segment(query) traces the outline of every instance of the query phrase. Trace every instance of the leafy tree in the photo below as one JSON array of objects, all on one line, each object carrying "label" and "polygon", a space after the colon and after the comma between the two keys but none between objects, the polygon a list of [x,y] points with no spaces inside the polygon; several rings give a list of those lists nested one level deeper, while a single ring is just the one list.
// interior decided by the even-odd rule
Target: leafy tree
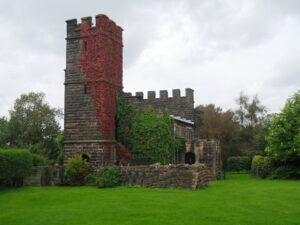
[{"label": "leafy tree", "polygon": [[229,156],[238,155],[239,153],[239,124],[233,120],[234,114],[233,112],[229,110],[224,112],[221,108],[211,104],[207,105],[200,105],[195,108],[195,121],[201,121],[201,124],[199,125],[196,124],[196,128],[195,132],[196,136],[205,139],[216,139],[220,140],[222,151],[222,158],[225,166],[226,161]]},{"label": "leafy tree", "polygon": [[253,98],[242,93],[241,92],[239,98],[236,99],[236,103],[238,104],[238,108],[235,112],[234,119],[236,121],[240,124],[240,130],[239,134],[240,142],[240,148],[243,154],[253,156],[253,154],[260,152],[261,155],[266,145],[265,138],[267,132],[269,124],[269,120],[270,116],[267,114],[267,110],[265,106],[261,104],[261,103],[256,94]]},{"label": "leafy tree", "polygon": [[7,144],[7,136],[8,120],[4,117],[0,117],[0,147],[2,148],[6,148]]},{"label": "leafy tree", "polygon": [[255,95],[252,99],[248,96],[244,94],[241,91],[239,98],[236,99],[236,103],[238,104],[239,108],[235,112],[235,120],[239,122],[242,127],[253,127],[261,122],[262,119],[264,118],[267,111],[265,106],[261,105],[260,100],[259,100],[257,95]]},{"label": "leafy tree", "polygon": [[268,145],[266,151],[269,155],[273,157],[278,161],[284,164],[290,164],[299,165],[300,161],[300,90],[287,100],[284,109],[279,113],[273,116],[267,138]]},{"label": "leafy tree", "polygon": [[61,133],[59,124],[57,118],[62,116],[61,110],[55,108],[51,108],[45,101],[45,93],[37,93],[31,92],[28,94],[24,94],[20,96],[20,98],[16,99],[14,106],[12,110],[10,110],[10,119],[7,126],[7,141],[10,146],[23,147],[29,147],[32,152],[42,154],[52,159],[56,158],[57,154],[55,142],[56,137]]}]

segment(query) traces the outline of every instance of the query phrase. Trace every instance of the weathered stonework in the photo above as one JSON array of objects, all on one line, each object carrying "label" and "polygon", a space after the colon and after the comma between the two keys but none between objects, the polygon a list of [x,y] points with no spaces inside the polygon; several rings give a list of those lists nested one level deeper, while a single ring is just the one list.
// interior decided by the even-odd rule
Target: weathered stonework
[{"label": "weathered stonework", "polygon": [[193,144],[193,151],[195,154],[196,158],[196,162],[205,164],[207,166],[208,172],[209,180],[217,180],[221,179],[222,168],[221,151],[220,145],[218,141],[214,140],[210,140],[210,141],[206,140],[196,139]]},{"label": "weathered stonework", "polygon": [[158,188],[172,188],[195,189],[204,188],[208,186],[209,181],[207,168],[204,164],[194,165],[178,164],[180,165],[150,166],[136,166],[120,167],[121,175],[122,185],[134,185],[147,187]]},{"label": "weathered stonework", "polygon": [[136,92],[136,95],[134,96],[130,93],[124,93],[124,96],[131,98],[139,110],[150,109],[154,110],[159,116],[163,114],[163,110],[166,108],[168,109],[171,115],[178,116],[194,121],[194,97],[193,90],[188,87],[185,91],[185,96],[181,96],[179,89],[174,89],[172,98],[168,96],[168,91],[164,90],[160,91],[160,95],[157,99],[156,94],[154,91],[148,91],[147,99],[144,98],[143,92]]},{"label": "weathered stonework", "polygon": [[65,124],[64,129],[65,141],[64,145],[65,151],[65,160],[78,154],[84,154],[89,157],[91,163],[95,166],[99,166],[107,164],[114,163],[116,159],[115,146],[115,123],[116,97],[122,90],[122,28],[118,26],[105,15],[96,15],[96,26],[92,26],[92,18],[88,17],[82,18],[81,24],[77,24],[77,19],[67,20],[67,53],[65,79]]},{"label": "weathered stonework", "polygon": [[63,185],[64,179],[64,168],[60,166],[34,166],[32,170],[31,175],[25,178],[23,182],[24,186],[58,186]]}]

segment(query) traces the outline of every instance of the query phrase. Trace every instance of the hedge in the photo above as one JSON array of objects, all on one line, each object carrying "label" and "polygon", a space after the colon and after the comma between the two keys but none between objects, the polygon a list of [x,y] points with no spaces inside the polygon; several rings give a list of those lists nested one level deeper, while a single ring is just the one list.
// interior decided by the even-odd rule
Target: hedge
[{"label": "hedge", "polygon": [[243,171],[250,171],[251,167],[251,161],[250,157],[246,156],[232,156],[227,159],[227,167],[228,171],[236,171],[234,172]]},{"label": "hedge", "polygon": [[251,174],[254,176],[262,178],[266,178],[272,175],[272,173],[274,169],[273,165],[273,161],[270,157],[257,155],[253,157],[251,168]]},{"label": "hedge", "polygon": [[0,150],[0,186],[11,187],[17,187],[22,185],[23,184],[23,180],[25,176],[30,175],[32,167],[32,157],[31,153],[27,150],[15,149],[6,149],[4,150]]}]

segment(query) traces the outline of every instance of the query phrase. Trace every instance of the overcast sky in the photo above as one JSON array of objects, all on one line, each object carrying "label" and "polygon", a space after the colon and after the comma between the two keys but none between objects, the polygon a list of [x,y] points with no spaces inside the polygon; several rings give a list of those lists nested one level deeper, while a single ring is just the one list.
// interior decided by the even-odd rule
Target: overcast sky
[{"label": "overcast sky", "polygon": [[123,28],[124,56],[124,90],[130,92],[168,89],[170,96],[173,88],[180,88],[183,95],[185,87],[195,89],[195,105],[213,103],[225,109],[236,108],[235,101],[241,91],[250,95],[258,94],[261,101],[272,112],[278,112],[284,105],[285,99],[300,89],[300,0],[294,0],[218,0],[177,0],[171,1],[123,0],[68,1],[56,0],[47,1],[33,0],[1,1],[0,16],[0,41],[1,45],[0,58],[0,116],[6,116],[14,101],[20,94],[32,91],[46,93],[46,98],[50,105],[63,108],[64,102],[64,91],[65,45],[66,28],[65,20],[87,16],[94,16],[98,14],[105,14]]}]

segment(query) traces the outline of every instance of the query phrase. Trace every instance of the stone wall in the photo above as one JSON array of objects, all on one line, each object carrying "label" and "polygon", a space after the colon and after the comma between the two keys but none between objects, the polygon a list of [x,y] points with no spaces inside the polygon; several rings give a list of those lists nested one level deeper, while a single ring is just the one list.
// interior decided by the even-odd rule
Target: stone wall
[{"label": "stone wall", "polygon": [[185,91],[185,96],[181,96],[179,88],[172,91],[174,96],[170,97],[168,95],[168,90],[162,90],[158,93],[161,95],[157,98],[156,96],[156,92],[152,91],[148,91],[148,95],[145,99],[143,92],[136,92],[136,95],[134,96],[130,93],[124,93],[124,96],[134,100],[133,101],[139,110],[150,109],[154,110],[159,116],[162,115],[164,109],[167,108],[171,115],[178,116],[194,121],[194,97],[193,90],[188,87]]},{"label": "stone wall", "polygon": [[64,168],[59,166],[36,166],[34,167],[33,167],[31,175],[25,178],[24,181],[24,186],[58,186],[63,184],[64,172]]},{"label": "stone wall", "polygon": [[193,150],[196,156],[196,162],[198,163],[202,163],[206,165],[208,169],[209,179],[212,180],[217,180],[221,179],[222,168],[221,151],[220,145],[218,141],[214,140],[196,139],[193,143]]},{"label": "stone wall", "polygon": [[196,189],[203,188],[207,187],[209,182],[208,173],[206,166],[202,164],[196,166],[192,165],[181,164],[177,165],[168,165],[160,166],[159,164],[156,166],[153,165],[149,166],[135,166],[121,167],[121,173],[122,185],[128,186],[129,185],[134,185],[147,187],[158,188],[173,188]]}]

